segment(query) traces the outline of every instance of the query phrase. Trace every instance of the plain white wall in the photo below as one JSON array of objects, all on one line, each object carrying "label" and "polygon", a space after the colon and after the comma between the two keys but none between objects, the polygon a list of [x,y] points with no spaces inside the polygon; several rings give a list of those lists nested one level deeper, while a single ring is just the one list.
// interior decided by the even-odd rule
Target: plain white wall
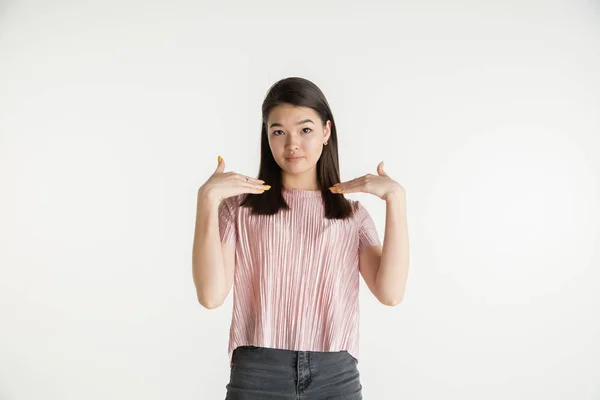
[{"label": "plain white wall", "polygon": [[[196,190],[215,170],[218,154],[224,157],[228,170],[254,175],[258,172],[260,105],[271,83],[286,76],[303,76],[316,82],[328,97],[338,124],[342,180],[372,172],[382,159],[389,175],[407,189],[411,263],[406,298],[394,309],[379,304],[361,281],[361,358],[359,366],[365,399],[600,399],[600,14],[598,2],[551,1],[353,2],[231,2],[220,6],[194,1],[12,1],[0,3],[0,399],[223,399],[229,376],[227,353],[232,293],[221,308],[206,311],[197,302],[191,274],[191,248],[195,218]],[[363,201],[375,220],[382,240],[385,226],[385,203],[371,194],[348,195]]]}]

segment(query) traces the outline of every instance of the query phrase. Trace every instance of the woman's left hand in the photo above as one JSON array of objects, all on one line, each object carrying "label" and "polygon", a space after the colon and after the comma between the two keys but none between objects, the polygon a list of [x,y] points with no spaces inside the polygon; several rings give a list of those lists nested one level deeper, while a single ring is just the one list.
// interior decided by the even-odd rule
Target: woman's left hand
[{"label": "woman's left hand", "polygon": [[400,184],[389,177],[383,169],[383,161],[378,164],[377,170],[378,175],[371,174],[367,174],[349,181],[338,183],[328,189],[333,193],[353,193],[360,192],[373,194],[384,200],[388,199],[392,196],[400,195],[400,197],[405,197],[405,190]]}]

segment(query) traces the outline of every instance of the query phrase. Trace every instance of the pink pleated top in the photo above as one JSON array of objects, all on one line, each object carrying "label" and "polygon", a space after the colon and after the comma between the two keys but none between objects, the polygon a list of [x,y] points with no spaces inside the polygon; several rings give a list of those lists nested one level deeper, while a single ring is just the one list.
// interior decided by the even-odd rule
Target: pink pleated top
[{"label": "pink pleated top", "polygon": [[342,220],[325,218],[322,192],[283,187],[283,196],[291,210],[280,210],[276,215],[251,215],[251,208],[239,206],[245,195],[233,196],[222,201],[219,206],[219,229],[221,241],[233,245],[236,249],[233,291],[233,306],[228,353],[230,366],[234,349],[239,346],[249,345],[279,349],[313,351],[346,351],[359,361],[359,254],[369,246],[381,245],[372,217],[359,201],[348,200],[359,208],[350,219]]}]

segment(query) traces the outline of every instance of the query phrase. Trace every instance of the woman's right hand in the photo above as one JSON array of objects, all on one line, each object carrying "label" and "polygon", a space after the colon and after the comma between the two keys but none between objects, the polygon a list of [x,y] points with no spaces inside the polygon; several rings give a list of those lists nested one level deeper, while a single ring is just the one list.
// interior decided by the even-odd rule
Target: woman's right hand
[{"label": "woman's right hand", "polygon": [[219,160],[217,168],[213,174],[209,178],[199,189],[199,195],[215,201],[219,203],[226,198],[247,193],[254,194],[258,194],[270,189],[270,185],[265,185],[263,180],[258,179],[239,174],[232,171],[224,173],[225,165],[224,161],[219,155]]}]

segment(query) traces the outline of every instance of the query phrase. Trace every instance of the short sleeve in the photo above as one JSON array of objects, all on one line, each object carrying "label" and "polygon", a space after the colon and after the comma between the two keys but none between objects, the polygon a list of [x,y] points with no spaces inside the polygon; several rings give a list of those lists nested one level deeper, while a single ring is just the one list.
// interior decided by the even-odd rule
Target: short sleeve
[{"label": "short sleeve", "polygon": [[230,244],[234,246],[236,245],[237,234],[235,212],[234,213],[235,207],[234,202],[236,198],[234,197],[230,197],[221,201],[218,208],[218,223],[221,242]]},{"label": "short sleeve", "polygon": [[359,254],[366,249],[372,246],[382,245],[378,235],[375,224],[372,218],[366,208],[357,200],[357,221],[359,225]]}]

